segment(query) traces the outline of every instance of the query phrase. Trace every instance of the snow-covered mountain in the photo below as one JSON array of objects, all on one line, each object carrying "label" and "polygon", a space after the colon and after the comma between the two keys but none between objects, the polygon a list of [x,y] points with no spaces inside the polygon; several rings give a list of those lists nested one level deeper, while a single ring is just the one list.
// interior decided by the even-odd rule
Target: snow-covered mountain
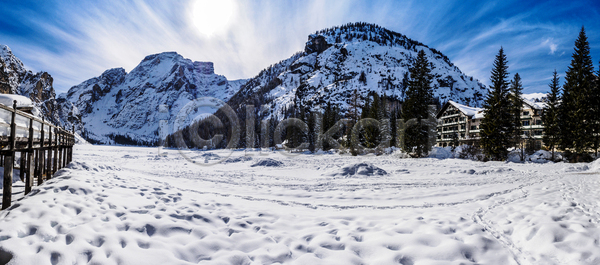
[{"label": "snow-covered mountain", "polygon": [[[109,144],[117,143],[124,144],[155,144],[159,139],[159,120],[168,120],[171,127],[177,114],[186,104],[195,99],[203,97],[211,97],[225,102],[238,91],[240,86],[248,80],[228,81],[225,76],[215,74],[213,62],[194,62],[174,52],[167,52],[146,56],[141,63],[128,73],[122,68],[111,69],[104,72],[101,76],[93,78],[71,88],[68,92],[58,97],[70,101],[80,110],[85,129],[84,137],[91,142]],[[160,106],[168,106],[162,110]]]},{"label": "snow-covered mountain", "polygon": [[29,97],[40,111],[43,118],[53,123],[69,130],[74,126],[77,131],[82,132],[83,128],[77,108],[69,102],[63,99],[56,99],[53,84],[53,78],[46,72],[33,73],[32,71],[26,69],[21,60],[16,57],[8,46],[4,45],[0,45],[0,93],[9,94],[17,94]]},{"label": "snow-covered mountain", "polygon": [[309,36],[304,51],[295,54],[289,58],[267,68],[243,85],[238,93],[232,97],[229,103],[235,110],[246,104],[261,104],[271,110],[270,115],[280,116],[285,109],[295,102],[314,108],[330,101],[341,108],[342,112],[346,110],[352,94],[355,89],[362,97],[366,97],[370,91],[403,101],[408,83],[409,71],[420,50],[424,50],[427,55],[433,75],[434,96],[438,97],[442,102],[450,100],[477,107],[482,103],[485,92],[484,85],[477,80],[464,74],[442,53],[423,44],[410,39],[403,35],[371,24],[355,23],[323,30]]}]

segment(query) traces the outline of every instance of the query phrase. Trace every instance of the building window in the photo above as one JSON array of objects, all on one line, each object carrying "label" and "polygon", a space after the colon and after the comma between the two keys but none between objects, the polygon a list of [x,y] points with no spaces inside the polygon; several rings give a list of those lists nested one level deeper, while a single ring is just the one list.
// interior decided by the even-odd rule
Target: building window
[{"label": "building window", "polygon": [[522,125],[525,126],[529,126],[530,125],[530,121],[526,120],[528,121],[522,121]]},{"label": "building window", "polygon": [[529,115],[529,111],[524,111],[523,114],[523,116],[528,116]]},{"label": "building window", "polygon": [[541,130],[535,130],[534,133],[534,135],[538,136],[543,134],[543,131]]},{"label": "building window", "polygon": [[535,121],[535,125],[542,125],[542,120],[539,119]]},{"label": "building window", "polygon": [[473,125],[470,127],[470,130],[477,130],[477,126]]}]

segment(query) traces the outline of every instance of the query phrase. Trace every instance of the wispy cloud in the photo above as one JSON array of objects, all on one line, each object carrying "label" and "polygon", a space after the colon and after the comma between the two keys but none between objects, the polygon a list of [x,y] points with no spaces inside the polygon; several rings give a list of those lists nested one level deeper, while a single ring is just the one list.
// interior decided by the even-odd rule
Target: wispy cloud
[{"label": "wispy cloud", "polygon": [[[192,60],[214,62],[217,73],[232,79],[252,77],[264,68],[302,50],[309,34],[324,28],[359,21],[371,22],[404,34],[443,52],[464,72],[487,84],[494,56],[502,45],[507,51],[511,73],[520,72],[527,92],[542,92],[547,90],[547,82],[554,68],[563,73],[569,64],[573,43],[582,24],[586,26],[592,49],[594,60],[600,59],[600,52],[596,48],[600,43],[600,23],[593,9],[580,8],[589,2],[577,1],[566,3],[555,1],[546,2],[510,1],[496,2],[474,1],[397,1],[387,0],[371,1],[351,0],[329,1],[314,0],[298,1],[236,0],[236,6],[230,26],[226,31],[209,37],[198,32],[193,23],[192,5],[194,0],[152,1],[60,1],[54,0],[39,2],[24,0],[20,2],[7,2],[0,12],[0,43],[7,44],[31,69],[48,71],[54,76],[56,89],[63,93],[71,86],[98,75],[108,68],[123,67],[130,72],[146,55],[167,51],[175,51]],[[560,3],[561,9],[553,8]]]},{"label": "wispy cloud", "polygon": [[541,45],[544,46],[548,47],[550,50],[549,54],[552,55],[554,55],[558,47],[559,46],[555,43],[554,42],[552,38],[547,38],[549,39],[544,40]]}]

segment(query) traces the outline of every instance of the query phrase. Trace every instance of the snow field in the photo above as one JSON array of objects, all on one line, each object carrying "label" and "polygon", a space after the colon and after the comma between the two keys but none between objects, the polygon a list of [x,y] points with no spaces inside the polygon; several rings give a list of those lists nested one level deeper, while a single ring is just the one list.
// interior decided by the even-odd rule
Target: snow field
[{"label": "snow field", "polygon": [[189,157],[201,164],[223,159],[223,163],[208,167],[198,166],[181,157],[176,150],[166,150],[167,156],[158,156],[156,148],[140,148],[81,145],[76,147],[74,161],[50,180],[0,214],[0,260],[12,257],[10,264],[495,264],[597,264],[600,260],[600,219],[598,174],[581,164],[526,164],[491,162],[485,163],[453,159],[399,159],[392,155],[352,157],[334,154],[286,156],[276,152],[205,151]]}]

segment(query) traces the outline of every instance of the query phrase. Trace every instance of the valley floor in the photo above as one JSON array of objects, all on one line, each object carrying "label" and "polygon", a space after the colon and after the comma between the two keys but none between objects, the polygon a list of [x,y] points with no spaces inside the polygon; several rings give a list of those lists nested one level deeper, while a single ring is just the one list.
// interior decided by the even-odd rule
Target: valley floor
[{"label": "valley floor", "polygon": [[7,210],[0,212],[0,261],[10,259],[10,264],[405,264],[600,264],[600,164],[549,164],[489,162],[485,163],[453,159],[400,159],[394,155],[353,157],[335,154],[291,156],[276,152],[210,151],[181,154],[176,150],[166,150],[166,156],[158,156],[158,148],[143,148],[81,145],[76,146],[74,160],[69,166]]}]

